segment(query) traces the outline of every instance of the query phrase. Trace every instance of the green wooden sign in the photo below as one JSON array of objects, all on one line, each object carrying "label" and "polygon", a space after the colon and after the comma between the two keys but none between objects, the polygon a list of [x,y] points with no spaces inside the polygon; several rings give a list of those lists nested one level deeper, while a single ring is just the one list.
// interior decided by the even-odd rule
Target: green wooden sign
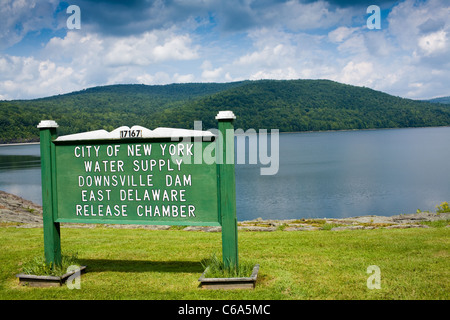
[{"label": "green wooden sign", "polygon": [[[216,165],[185,163],[183,158],[194,157],[194,142],[154,142],[144,139],[143,141],[124,144],[120,142],[112,143],[97,143],[85,145],[73,144],[66,145],[56,142],[56,176],[58,212],[55,222],[81,222],[135,224],[196,225],[220,225],[218,206],[218,177]],[[216,142],[197,142],[203,145],[199,149],[202,153],[208,145]]]},{"label": "green wooden sign", "polygon": [[[236,216],[234,163],[223,163],[223,161],[210,161],[210,159],[234,159],[234,139],[224,139],[226,134],[234,131],[232,124],[235,115],[229,111],[219,113],[216,118],[219,122],[219,133],[217,137],[208,131],[162,128],[151,130],[137,126],[131,128],[121,127],[111,132],[102,130],[57,137],[56,132],[57,124],[53,121],[42,121],[38,126],[41,132],[41,152],[45,255],[47,261],[58,265],[61,260],[59,223],[88,223],[166,225],[222,226],[223,259],[226,265],[237,266],[238,261],[237,248],[237,223]],[[209,160],[203,158],[207,155]]]}]

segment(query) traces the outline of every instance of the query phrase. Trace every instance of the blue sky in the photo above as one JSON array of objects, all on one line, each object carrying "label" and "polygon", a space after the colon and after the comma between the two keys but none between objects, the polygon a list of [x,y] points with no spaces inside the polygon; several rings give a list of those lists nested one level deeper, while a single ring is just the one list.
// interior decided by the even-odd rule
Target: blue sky
[{"label": "blue sky", "polygon": [[[234,0],[106,1],[72,0],[64,1],[0,0],[0,99],[30,99],[71,92],[94,86],[124,83],[162,84],[192,82],[226,82],[250,79],[329,79],[348,84],[368,87],[398,96],[416,99],[423,99],[450,95],[450,0],[363,1],[311,0]],[[381,29],[368,29],[366,22],[371,15],[366,12],[371,4],[381,8]],[[80,9],[81,29],[69,29],[66,22],[73,14],[65,12],[69,5],[77,5]]]}]

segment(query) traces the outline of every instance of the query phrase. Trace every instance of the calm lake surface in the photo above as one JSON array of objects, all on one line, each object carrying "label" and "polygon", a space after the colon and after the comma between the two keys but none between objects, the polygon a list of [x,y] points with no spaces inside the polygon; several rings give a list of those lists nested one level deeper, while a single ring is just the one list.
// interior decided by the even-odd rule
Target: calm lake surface
[{"label": "calm lake surface", "polygon": [[[403,213],[414,213],[417,209],[435,211],[435,206],[450,199],[450,127],[424,128],[302,133],[284,133],[279,135],[279,172],[274,176],[260,176],[260,165],[240,164],[236,165],[237,215],[239,221],[259,218],[270,219],[319,218],[339,218],[363,215],[391,215]],[[15,194],[32,201],[41,204],[40,158],[39,145],[22,145],[18,146],[0,146],[0,190]]]}]

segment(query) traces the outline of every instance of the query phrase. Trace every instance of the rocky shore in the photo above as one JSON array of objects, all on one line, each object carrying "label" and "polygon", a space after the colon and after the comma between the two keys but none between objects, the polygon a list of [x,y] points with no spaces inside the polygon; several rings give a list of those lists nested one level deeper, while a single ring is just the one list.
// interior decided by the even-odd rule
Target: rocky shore
[{"label": "rocky shore", "polygon": [[[435,213],[422,212],[411,214],[403,214],[391,216],[378,216],[374,215],[337,219],[328,218],[318,219],[264,220],[260,218],[254,220],[237,222],[239,230],[248,231],[302,231],[329,230],[333,231],[384,228],[388,229],[399,228],[429,228],[429,225],[422,223],[442,220],[446,220],[449,228],[450,213]],[[15,195],[0,191],[0,226],[5,227],[32,228],[37,228],[42,227],[42,207],[30,201],[24,199]],[[219,232],[221,227],[196,227],[198,226],[183,227],[156,225],[121,225],[109,224],[101,226],[112,228],[147,229],[156,230],[181,229],[188,231]],[[72,228],[94,228],[99,226],[94,224],[62,224],[61,227]]]}]

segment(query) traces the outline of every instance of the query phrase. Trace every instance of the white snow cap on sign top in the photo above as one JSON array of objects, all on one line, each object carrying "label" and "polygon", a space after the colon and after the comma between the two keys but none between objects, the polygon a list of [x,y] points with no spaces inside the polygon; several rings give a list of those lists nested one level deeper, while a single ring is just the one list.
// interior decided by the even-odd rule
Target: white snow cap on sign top
[{"label": "white snow cap on sign top", "polygon": [[151,130],[141,126],[134,126],[130,128],[127,126],[122,126],[110,132],[103,130],[98,130],[87,132],[68,135],[58,137],[55,141],[70,141],[93,140],[115,140],[124,139],[121,136],[121,132],[135,132],[139,132],[138,138],[164,138],[187,137],[213,137],[214,135],[209,131],[192,130],[173,128],[166,128],[162,127]]},{"label": "white snow cap on sign top", "polygon": [[217,120],[235,119],[236,119],[236,117],[232,111],[219,111],[219,112],[215,118]]},{"label": "white snow cap on sign top", "polygon": [[58,126],[58,124],[53,120],[42,120],[37,126],[37,128],[41,129],[48,128],[57,128]]}]

